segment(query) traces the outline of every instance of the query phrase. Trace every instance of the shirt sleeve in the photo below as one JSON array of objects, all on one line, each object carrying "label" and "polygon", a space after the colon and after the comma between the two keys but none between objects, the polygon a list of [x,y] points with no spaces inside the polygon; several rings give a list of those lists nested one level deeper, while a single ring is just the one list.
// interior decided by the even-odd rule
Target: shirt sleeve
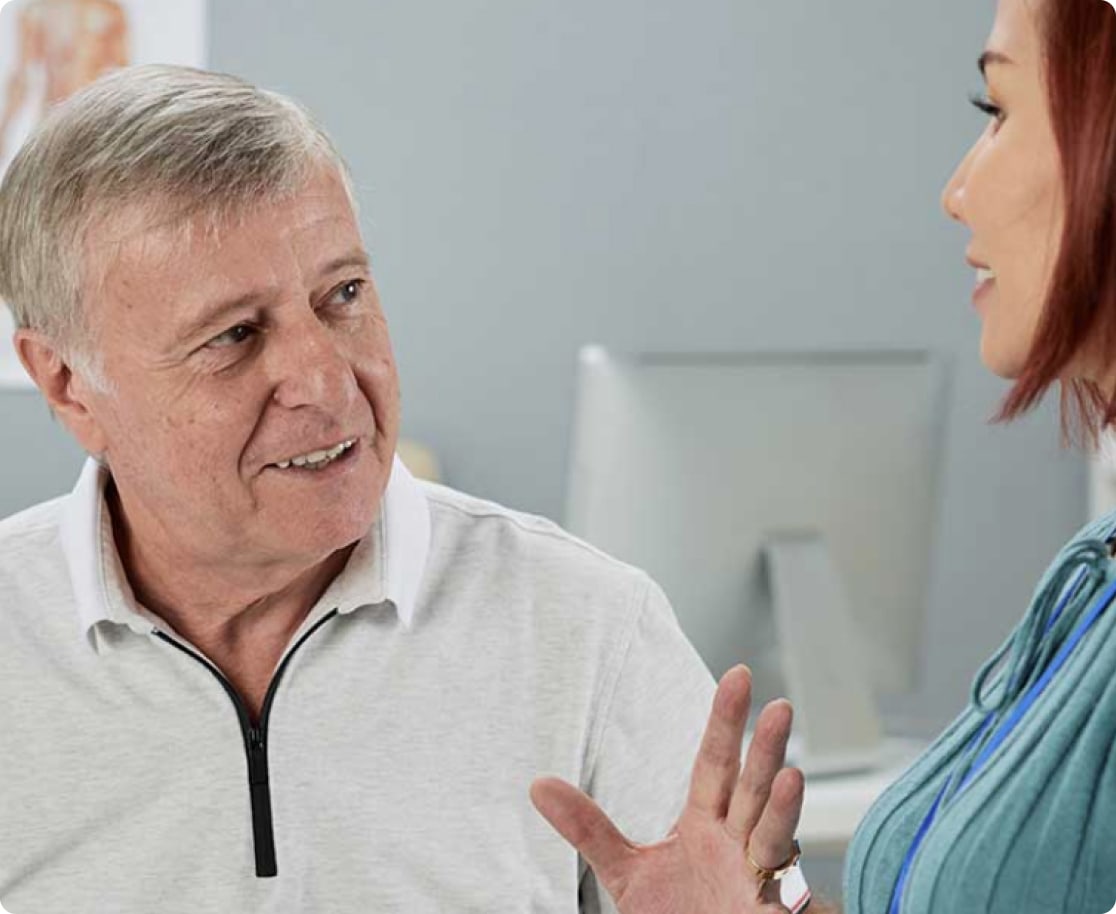
[{"label": "shirt sleeve", "polygon": [[[683,809],[691,770],[715,690],[713,676],[683,633],[663,590],[647,576],[643,578],[643,594],[613,688],[601,698],[599,734],[587,767],[587,781],[581,785],[628,838],[641,844],[663,839]],[[585,914],[615,914],[617,908],[581,859],[581,911]]]},{"label": "shirt sleeve", "polygon": [[[651,843],[664,838],[681,813],[687,795],[691,771],[710,710],[716,685],[711,673],[681,629],[664,591],[649,578],[644,578],[644,593],[612,692],[601,697],[601,728],[587,771],[587,781],[581,785],[628,838],[638,843]],[[582,914],[616,914],[616,907],[583,860],[579,860]],[[795,912],[804,908],[810,896],[799,873],[784,886],[795,893],[788,906]]]}]

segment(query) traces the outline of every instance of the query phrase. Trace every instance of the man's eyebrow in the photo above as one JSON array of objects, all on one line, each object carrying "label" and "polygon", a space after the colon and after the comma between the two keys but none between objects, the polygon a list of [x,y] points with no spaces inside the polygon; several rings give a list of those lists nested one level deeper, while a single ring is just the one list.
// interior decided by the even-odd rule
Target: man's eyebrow
[{"label": "man's eyebrow", "polygon": [[366,252],[362,249],[356,248],[349,252],[327,262],[319,271],[322,276],[326,275],[347,267],[353,267],[362,269],[366,271],[370,270],[370,261]]},{"label": "man's eyebrow", "polygon": [[209,309],[176,332],[176,339],[183,341],[189,341],[204,331],[217,326],[230,314],[261,303],[271,296],[270,290],[261,289],[251,291],[220,303]]},{"label": "man's eyebrow", "polygon": [[[220,325],[226,316],[252,306],[259,306],[272,297],[272,290],[265,288],[260,288],[235,297],[214,306],[178,331],[177,338],[184,341],[192,339],[203,331]],[[358,268],[366,271],[370,270],[370,259],[363,249],[356,248],[327,262],[319,270],[319,276],[325,276],[345,268]]]},{"label": "man's eyebrow", "polygon": [[1014,64],[1013,60],[1005,54],[997,51],[987,50],[978,58],[977,64],[982,77],[986,77],[986,67],[990,64],[994,63],[1005,64]]}]

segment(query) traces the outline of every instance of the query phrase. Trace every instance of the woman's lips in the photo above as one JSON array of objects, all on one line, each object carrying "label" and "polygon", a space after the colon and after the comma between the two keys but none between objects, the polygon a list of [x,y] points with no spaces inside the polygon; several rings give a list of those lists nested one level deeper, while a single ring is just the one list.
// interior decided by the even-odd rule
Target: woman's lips
[{"label": "woman's lips", "polygon": [[995,283],[995,278],[988,278],[978,283],[973,292],[972,299],[974,307],[979,307],[983,300],[987,297]]}]

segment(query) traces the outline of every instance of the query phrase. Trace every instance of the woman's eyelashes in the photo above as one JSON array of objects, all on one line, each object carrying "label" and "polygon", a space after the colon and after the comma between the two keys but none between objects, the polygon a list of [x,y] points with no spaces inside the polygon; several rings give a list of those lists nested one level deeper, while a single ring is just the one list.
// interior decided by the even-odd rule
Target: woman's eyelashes
[{"label": "woman's eyelashes", "polygon": [[969,97],[970,102],[981,111],[988,116],[993,117],[999,122],[1003,122],[1004,116],[1003,109],[993,103],[987,98],[977,93],[972,93]]}]

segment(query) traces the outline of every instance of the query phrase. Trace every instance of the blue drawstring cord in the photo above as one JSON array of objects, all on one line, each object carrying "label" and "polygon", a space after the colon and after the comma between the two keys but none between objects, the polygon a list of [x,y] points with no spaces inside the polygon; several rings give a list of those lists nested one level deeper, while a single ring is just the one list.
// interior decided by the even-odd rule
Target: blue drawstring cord
[{"label": "blue drawstring cord", "polygon": [[[971,689],[971,704],[980,713],[997,713],[1012,702],[1031,685],[1045,667],[1103,581],[1110,556],[1106,544],[1099,540],[1084,540],[1071,548],[1036,597],[1031,609],[1013,635],[979,671]],[[1010,651],[1012,656],[1005,668],[1008,672],[996,697],[986,694],[986,682],[997,671],[1004,657]],[[1063,598],[1068,588],[1070,600],[1068,608]],[[1078,578],[1068,587],[1074,574]]]},{"label": "blue drawstring cord", "polygon": [[[1010,639],[981,667],[971,688],[970,700],[973,710],[986,716],[985,724],[960,758],[943,797],[943,805],[947,804],[964,779],[958,775],[969,770],[1006,711],[1040,679],[1055,654],[1072,631],[1104,580],[1111,557],[1107,544],[1099,539],[1088,539],[1072,545],[1036,596],[1029,611]],[[1001,675],[989,686],[997,672]]]}]

